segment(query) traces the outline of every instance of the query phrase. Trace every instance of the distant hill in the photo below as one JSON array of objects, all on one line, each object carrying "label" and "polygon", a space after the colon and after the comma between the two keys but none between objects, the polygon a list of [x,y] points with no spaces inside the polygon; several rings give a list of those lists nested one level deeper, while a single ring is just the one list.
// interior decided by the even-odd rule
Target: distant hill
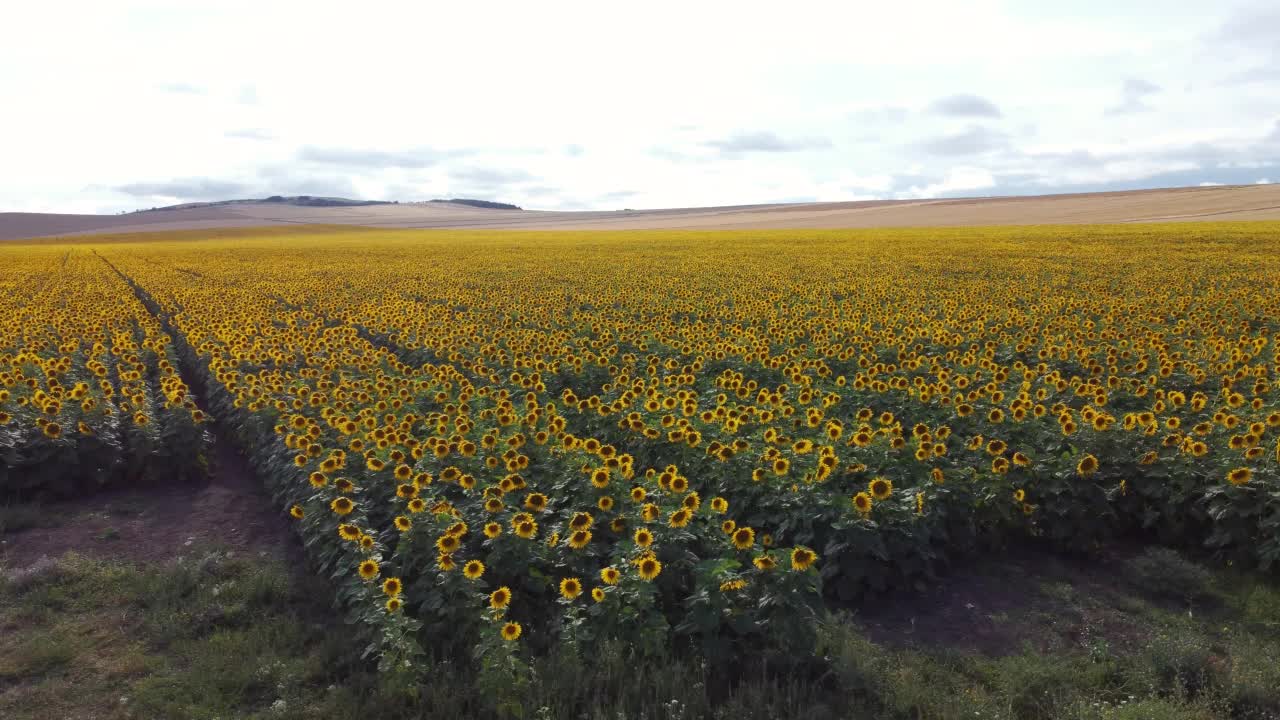
[{"label": "distant hill", "polygon": [[[185,203],[168,206],[135,210],[134,213],[156,211],[167,211],[214,207],[236,204],[273,204],[306,207],[350,207],[399,204],[399,201],[358,200],[346,198],[302,195],[294,196],[284,196],[274,195],[266,198],[254,199],[233,199],[229,200]],[[428,201],[434,203],[449,203],[487,209],[522,210],[518,205],[475,199],[458,198],[456,199],[435,199]]]},{"label": "distant hill", "polygon": [[517,205],[484,200],[460,198],[452,199],[434,199],[429,202],[436,203],[450,203],[488,209],[519,210],[523,209]]}]

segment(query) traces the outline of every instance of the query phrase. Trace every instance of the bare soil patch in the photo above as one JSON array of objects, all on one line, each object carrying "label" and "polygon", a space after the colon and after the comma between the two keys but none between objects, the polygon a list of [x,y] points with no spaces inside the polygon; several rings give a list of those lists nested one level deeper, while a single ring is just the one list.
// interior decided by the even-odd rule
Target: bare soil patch
[{"label": "bare soil patch", "polygon": [[42,511],[53,516],[52,526],[31,528],[0,536],[0,564],[15,568],[28,567],[43,558],[57,558],[70,550],[93,557],[143,563],[165,562],[181,554],[192,545],[215,545],[240,552],[265,553],[288,560],[301,560],[301,548],[288,527],[288,519],[277,511],[243,457],[223,438],[215,442],[210,477],[206,483],[111,490],[72,500],[44,505]]}]

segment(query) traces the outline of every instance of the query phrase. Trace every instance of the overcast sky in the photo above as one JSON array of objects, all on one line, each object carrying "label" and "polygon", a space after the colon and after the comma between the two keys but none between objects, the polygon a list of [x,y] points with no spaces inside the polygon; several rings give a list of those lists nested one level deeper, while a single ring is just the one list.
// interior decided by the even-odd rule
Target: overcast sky
[{"label": "overcast sky", "polygon": [[302,194],[402,200],[473,196],[542,209],[611,209],[798,201],[1036,193],[1280,180],[1280,1],[1145,0],[840,2],[655,1],[626,5],[607,2],[239,2],[49,2],[7,4],[0,59],[0,211],[110,212],[190,201]]}]

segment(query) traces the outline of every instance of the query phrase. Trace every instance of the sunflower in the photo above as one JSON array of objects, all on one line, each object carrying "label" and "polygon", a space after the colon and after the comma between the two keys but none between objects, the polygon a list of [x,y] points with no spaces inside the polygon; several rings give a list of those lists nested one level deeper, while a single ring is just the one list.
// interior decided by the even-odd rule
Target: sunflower
[{"label": "sunflower", "polygon": [[598,603],[604,601],[606,597],[605,590],[599,587],[591,589],[591,596],[594,601]]},{"label": "sunflower", "polygon": [[502,526],[496,522],[489,522],[483,527],[483,532],[486,537],[491,539],[500,535],[502,531]]},{"label": "sunflower", "polygon": [[722,514],[728,510],[728,501],[722,497],[714,497],[710,502],[711,511]]},{"label": "sunflower", "polygon": [[1098,470],[1099,464],[1098,459],[1091,454],[1087,454],[1077,463],[1077,473],[1083,477],[1088,477]]},{"label": "sunflower", "polygon": [[781,476],[786,475],[789,470],[790,464],[786,458],[779,458],[773,461],[772,469],[776,476]]},{"label": "sunflower", "polygon": [[476,580],[480,578],[486,570],[485,565],[481,561],[473,559],[464,564],[463,573],[466,578],[470,580]]},{"label": "sunflower", "polygon": [[640,528],[634,533],[633,540],[639,547],[646,548],[652,544],[653,540],[653,536],[651,532],[644,528]]},{"label": "sunflower", "polygon": [[375,541],[373,537],[367,534],[362,534],[358,541],[359,546],[364,550],[370,550],[374,547]]},{"label": "sunflower", "polygon": [[754,545],[755,539],[755,533],[752,528],[743,526],[736,529],[731,537],[735,548],[742,550],[750,549]]},{"label": "sunflower", "polygon": [[735,531],[736,527],[736,521],[729,519],[722,522],[721,526],[722,532],[727,535],[731,534]]},{"label": "sunflower", "polygon": [[525,539],[532,539],[536,536],[538,527],[536,523],[531,520],[526,520],[516,524],[515,531],[518,537]]},{"label": "sunflower", "polygon": [[426,508],[425,501],[420,498],[414,498],[408,503],[407,507],[410,512],[415,514],[423,512]]},{"label": "sunflower", "polygon": [[548,501],[547,496],[541,493],[532,493],[526,496],[523,506],[535,512],[541,512],[546,508]]},{"label": "sunflower", "polygon": [[635,502],[643,502],[647,496],[647,492],[644,487],[636,486],[630,492],[631,499]]},{"label": "sunflower", "polygon": [[1026,498],[1026,491],[1021,488],[1014,491],[1013,496],[1014,501],[1018,503],[1023,503]]},{"label": "sunflower", "polygon": [[873,506],[873,501],[871,496],[865,492],[858,492],[852,499],[852,504],[857,511],[864,515],[869,514]]},{"label": "sunflower", "polygon": [[354,502],[347,497],[343,496],[335,499],[330,503],[331,510],[339,516],[344,516],[349,514],[353,511],[355,506]]},{"label": "sunflower", "polygon": [[674,528],[682,528],[688,525],[692,516],[689,510],[683,508],[672,513],[669,518],[669,525]]},{"label": "sunflower", "polygon": [[589,543],[592,537],[591,531],[587,530],[577,530],[572,533],[567,541],[571,548],[576,549],[581,549],[586,547]]},{"label": "sunflower", "polygon": [[324,473],[317,471],[310,473],[308,479],[310,484],[316,488],[321,488],[325,486],[327,482],[327,478]]},{"label": "sunflower", "polygon": [[296,504],[292,505],[289,512],[292,517],[296,519],[301,519],[306,515],[302,507]]},{"label": "sunflower", "polygon": [[662,563],[655,557],[651,555],[641,558],[637,563],[638,571],[641,578],[647,581],[652,581],[659,575],[662,569]]},{"label": "sunflower", "polygon": [[501,629],[501,635],[502,639],[509,642],[517,640],[520,636],[522,632],[522,626],[516,622],[506,622]]},{"label": "sunflower", "polygon": [[793,570],[802,571],[806,570],[816,562],[818,556],[812,550],[802,546],[796,546],[791,553],[791,566]]},{"label": "sunflower", "polygon": [[346,523],[338,525],[338,535],[344,540],[352,542],[358,541],[362,534],[358,527]]},{"label": "sunflower", "polygon": [[614,501],[612,497],[608,496],[603,496],[598,499],[597,505],[601,511],[608,512],[614,508]]},{"label": "sunflower", "polygon": [[763,571],[768,571],[774,569],[776,566],[776,562],[771,555],[766,554],[754,558],[753,563],[755,567]]},{"label": "sunflower", "polygon": [[392,613],[396,612],[401,609],[403,603],[399,597],[391,597],[386,601],[385,606],[387,612]]},{"label": "sunflower", "polygon": [[626,527],[626,522],[625,518],[619,516],[614,518],[610,523],[610,529],[616,533],[620,533],[624,531]]},{"label": "sunflower", "polygon": [[600,576],[602,581],[609,585],[615,585],[619,582],[621,575],[620,571],[611,566],[603,568],[600,572]]},{"label": "sunflower", "polygon": [[583,512],[577,512],[572,517],[569,523],[569,528],[573,530],[585,530],[590,528],[594,523],[594,519],[589,513]]},{"label": "sunflower", "polygon": [[731,592],[743,589],[748,585],[747,581],[742,579],[734,579],[722,583],[719,588],[721,592]]},{"label": "sunflower", "polygon": [[404,516],[396,516],[393,521],[394,527],[401,532],[406,532],[412,527],[412,523],[408,517]]},{"label": "sunflower", "polygon": [[366,580],[370,580],[377,576],[379,572],[379,566],[377,562],[371,559],[366,559],[359,564],[358,571],[360,577]]},{"label": "sunflower", "polygon": [[578,578],[565,578],[560,581],[559,588],[560,595],[567,600],[572,600],[581,594],[583,588],[581,582]]},{"label": "sunflower", "polygon": [[489,596],[489,604],[491,608],[500,610],[506,608],[510,603],[512,596],[510,589],[506,586],[502,586],[492,592]]},{"label": "sunflower", "polygon": [[654,522],[660,515],[660,510],[656,504],[651,503],[647,503],[642,507],[641,514],[642,519],[646,522]]},{"label": "sunflower", "polygon": [[945,480],[945,476],[943,472],[940,468],[933,468],[930,473],[932,481],[937,484],[944,484]]},{"label": "sunflower", "polygon": [[436,542],[436,546],[439,551],[443,553],[451,553],[457,551],[461,546],[461,541],[457,536],[450,534],[445,534],[438,538]]},{"label": "sunflower", "polygon": [[893,488],[892,481],[882,477],[877,477],[870,481],[868,485],[869,490],[874,499],[879,500],[886,500],[891,496]]},{"label": "sunflower", "polygon": [[403,587],[401,580],[398,578],[393,577],[385,579],[382,585],[382,589],[385,594],[391,597],[395,597],[401,594]]},{"label": "sunflower", "polygon": [[1230,471],[1227,476],[1227,480],[1233,485],[1243,485],[1249,483],[1252,477],[1252,470],[1244,467],[1239,467]]},{"label": "sunflower", "polygon": [[1012,459],[1014,464],[1021,467],[1026,467],[1030,466],[1032,462],[1030,458],[1021,452],[1015,452]]},{"label": "sunflower", "polygon": [[691,512],[695,512],[701,507],[701,498],[697,492],[690,492],[682,501],[682,506]]}]

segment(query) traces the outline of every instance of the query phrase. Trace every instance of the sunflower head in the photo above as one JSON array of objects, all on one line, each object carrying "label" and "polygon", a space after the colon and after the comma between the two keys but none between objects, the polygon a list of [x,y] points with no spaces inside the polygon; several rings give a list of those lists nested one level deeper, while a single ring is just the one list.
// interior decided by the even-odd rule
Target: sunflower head
[{"label": "sunflower head", "polygon": [[600,576],[603,582],[609,585],[616,585],[619,581],[621,577],[620,571],[613,567],[605,567],[600,572]]},{"label": "sunflower head", "polygon": [[463,566],[463,573],[466,578],[470,580],[476,580],[480,578],[485,571],[485,566],[481,561],[472,559]]},{"label": "sunflower head", "polygon": [[506,622],[501,629],[501,635],[504,640],[510,642],[517,640],[520,636],[522,632],[522,626],[516,622]]},{"label": "sunflower head", "polygon": [[646,548],[652,544],[653,540],[653,536],[651,532],[644,528],[639,528],[635,533],[633,537],[634,541],[639,547]]},{"label": "sunflower head", "polygon": [[802,571],[806,570],[816,562],[818,556],[811,549],[801,546],[796,546],[791,553],[791,566],[793,570]]},{"label": "sunflower head", "polygon": [[391,597],[395,597],[401,594],[403,587],[401,580],[398,578],[393,577],[385,579],[382,585],[382,589],[385,594]]},{"label": "sunflower head", "polygon": [[359,564],[358,571],[360,577],[366,580],[370,580],[377,576],[379,572],[379,566],[377,562],[371,559],[366,559]]},{"label": "sunflower head", "polygon": [[1240,467],[1232,470],[1228,473],[1227,478],[1230,483],[1237,486],[1247,484],[1252,479],[1252,470],[1245,467]]},{"label": "sunflower head", "polygon": [[732,541],[735,547],[740,550],[745,550],[750,548],[754,545],[755,539],[755,532],[751,527],[738,527],[732,534]]},{"label": "sunflower head", "polygon": [[859,492],[853,497],[852,502],[854,508],[860,513],[864,515],[869,514],[873,506],[873,501],[871,496],[865,492]]},{"label": "sunflower head", "polygon": [[560,595],[567,600],[572,600],[582,593],[582,586],[581,581],[577,578],[565,578],[560,581],[559,588]]},{"label": "sunflower head", "polygon": [[1098,471],[1099,464],[1098,459],[1091,454],[1087,454],[1077,463],[1077,471],[1080,476],[1087,477]]},{"label": "sunflower head", "polygon": [[637,567],[640,577],[647,581],[652,581],[660,574],[662,567],[661,562],[651,555],[640,558],[637,563]]},{"label": "sunflower head", "polygon": [[301,506],[294,504],[290,509],[290,516],[296,519],[301,519],[305,516],[305,512]]},{"label": "sunflower head", "polygon": [[893,486],[891,481],[885,478],[877,477],[870,481],[868,485],[869,490],[874,499],[879,500],[884,500],[890,497],[892,493]]},{"label": "sunflower head", "polygon": [[505,609],[510,603],[512,595],[510,590],[507,586],[502,586],[492,592],[489,597],[489,604],[492,609]]}]

